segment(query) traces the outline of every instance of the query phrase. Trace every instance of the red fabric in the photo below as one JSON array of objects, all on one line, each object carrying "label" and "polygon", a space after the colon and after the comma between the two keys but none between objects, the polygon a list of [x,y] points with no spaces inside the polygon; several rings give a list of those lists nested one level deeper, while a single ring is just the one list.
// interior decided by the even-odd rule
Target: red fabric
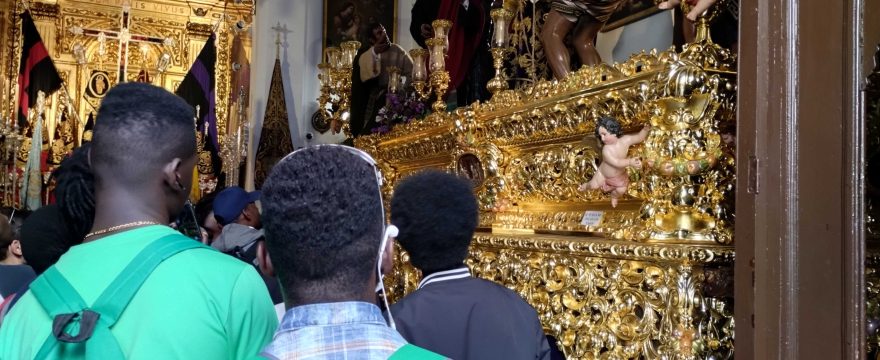
[{"label": "red fabric", "polygon": [[461,5],[461,0],[442,0],[440,6],[438,13],[438,19],[447,19],[451,21],[453,25],[449,33],[449,48],[447,52],[446,65],[446,70],[449,72],[450,78],[449,90],[455,89],[461,84],[470,68],[473,57],[479,45],[479,43],[485,21],[482,0],[473,0],[469,2],[470,11],[477,11],[480,17],[475,38],[467,39],[464,28],[464,24],[458,21],[459,8]]},{"label": "red fabric", "polygon": [[19,77],[20,111],[26,120],[30,103],[28,90],[30,83],[31,70],[39,63],[48,57],[48,53],[42,42],[40,41],[30,48],[26,57],[26,61],[25,66]]}]

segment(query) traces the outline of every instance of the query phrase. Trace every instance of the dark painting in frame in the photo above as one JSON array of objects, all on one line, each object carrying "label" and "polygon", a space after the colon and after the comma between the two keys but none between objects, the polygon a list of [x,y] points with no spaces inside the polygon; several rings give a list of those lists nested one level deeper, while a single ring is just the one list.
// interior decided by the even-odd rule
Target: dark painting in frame
[{"label": "dark painting in frame", "polygon": [[612,15],[603,27],[602,32],[607,32],[643,19],[665,10],[658,8],[654,0],[623,0],[618,9]]},{"label": "dark painting in frame", "polygon": [[324,0],[324,16],[323,47],[338,46],[345,41],[356,40],[361,42],[362,48],[371,46],[366,30],[370,23],[376,21],[384,26],[392,42],[396,42],[396,22],[397,0]]}]

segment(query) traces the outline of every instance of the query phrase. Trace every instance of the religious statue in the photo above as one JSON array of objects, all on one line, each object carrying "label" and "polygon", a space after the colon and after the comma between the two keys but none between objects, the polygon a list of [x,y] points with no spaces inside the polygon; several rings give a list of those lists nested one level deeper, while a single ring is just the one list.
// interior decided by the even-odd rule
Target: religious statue
[{"label": "religious statue", "polygon": [[541,35],[541,39],[543,43],[549,65],[557,79],[564,79],[570,71],[570,60],[568,50],[564,43],[565,37],[574,29],[572,41],[581,63],[585,65],[595,65],[601,63],[601,58],[595,47],[595,38],[604,25],[624,0],[551,0],[551,10],[548,14]]},{"label": "religious statue", "polygon": [[379,23],[371,23],[368,27],[368,33],[372,46],[358,56],[358,70],[357,74],[361,84],[356,92],[353,89],[351,130],[354,137],[361,135],[368,135],[376,125],[376,118],[379,111],[386,103],[386,95],[390,77],[390,68],[395,67],[405,74],[411,73],[413,64],[412,60],[406,51],[397,44],[392,43],[383,25]]},{"label": "religious statue", "polygon": [[650,131],[650,126],[646,125],[640,132],[634,135],[623,135],[620,123],[616,119],[609,117],[602,117],[597,121],[595,136],[602,142],[602,162],[589,182],[582,184],[577,190],[582,191],[599,189],[606,193],[610,193],[612,207],[616,207],[619,198],[628,192],[629,176],[625,168],[630,167],[641,168],[641,162],[640,158],[627,158],[629,146],[644,142]]}]

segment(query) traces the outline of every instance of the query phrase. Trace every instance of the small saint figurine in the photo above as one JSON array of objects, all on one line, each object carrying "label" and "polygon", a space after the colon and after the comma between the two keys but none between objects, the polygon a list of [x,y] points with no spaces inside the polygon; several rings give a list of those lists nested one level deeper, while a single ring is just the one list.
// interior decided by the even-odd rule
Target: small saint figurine
[{"label": "small saint figurine", "polygon": [[612,207],[616,207],[619,198],[627,192],[629,182],[629,178],[626,168],[630,167],[641,168],[641,162],[640,158],[627,158],[629,146],[644,142],[651,129],[649,124],[635,135],[623,135],[620,123],[612,117],[602,117],[597,121],[596,130],[596,135],[602,144],[602,162],[589,182],[582,184],[577,190],[582,191],[598,189],[610,194]]}]

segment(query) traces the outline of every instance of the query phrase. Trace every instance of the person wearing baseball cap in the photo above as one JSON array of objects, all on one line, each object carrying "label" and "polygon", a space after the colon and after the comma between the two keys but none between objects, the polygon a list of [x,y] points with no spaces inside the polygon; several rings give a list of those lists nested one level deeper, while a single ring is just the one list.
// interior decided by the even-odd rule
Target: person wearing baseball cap
[{"label": "person wearing baseball cap", "polygon": [[[259,210],[255,203],[260,197],[260,191],[248,192],[238,186],[223,189],[216,197],[213,204],[214,216],[217,221],[223,228],[221,233],[212,244],[213,247],[225,253],[233,255],[246,261],[243,257],[246,253],[255,252],[256,241],[263,239]],[[246,257],[251,260],[256,257]]]},{"label": "person wearing baseball cap", "polygon": [[[255,204],[260,198],[260,191],[247,192],[240,187],[234,186],[225,189],[218,193],[214,200],[213,205],[214,218],[223,227],[220,234],[211,245],[212,247],[252,265],[259,271],[259,265],[257,261],[257,249],[262,245],[264,238],[259,210]],[[274,304],[282,303],[281,292],[276,280],[260,271]]]}]

